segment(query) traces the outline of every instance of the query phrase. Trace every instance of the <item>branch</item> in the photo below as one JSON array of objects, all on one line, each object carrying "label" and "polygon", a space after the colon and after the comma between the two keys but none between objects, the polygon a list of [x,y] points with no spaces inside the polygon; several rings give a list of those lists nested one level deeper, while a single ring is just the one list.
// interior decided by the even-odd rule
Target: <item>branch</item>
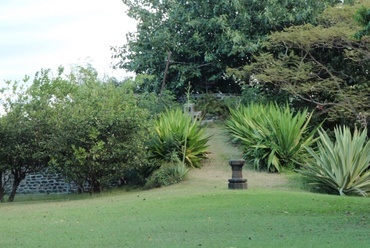
[{"label": "branch", "polygon": [[[317,100],[312,99],[312,97],[306,98],[308,97],[305,97],[300,94],[299,94],[293,90],[290,90],[286,88],[286,90],[296,96],[302,100],[312,103],[317,105],[317,108],[323,111],[322,107],[329,106],[338,106],[350,111],[352,111],[352,109],[347,107],[348,106],[344,105],[332,102],[326,102],[326,103],[315,101]],[[328,112],[328,110],[325,111]]]},{"label": "branch", "polygon": [[[351,108],[346,108],[349,110],[355,113],[357,113],[356,109],[353,106],[351,102],[348,98],[343,92],[343,91],[335,77],[328,68],[314,58],[314,57],[308,50],[308,54],[314,62],[318,64],[322,69],[324,69],[333,80],[333,81],[336,85],[339,91],[343,93],[342,94],[344,98],[347,102],[350,107]],[[344,107],[343,105],[342,107]]]}]

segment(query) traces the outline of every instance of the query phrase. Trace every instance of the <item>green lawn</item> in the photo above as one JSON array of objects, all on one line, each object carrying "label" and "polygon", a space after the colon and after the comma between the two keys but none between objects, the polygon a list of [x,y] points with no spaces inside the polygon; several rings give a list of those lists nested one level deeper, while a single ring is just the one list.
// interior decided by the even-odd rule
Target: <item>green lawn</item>
[{"label": "green lawn", "polygon": [[108,192],[98,196],[79,195],[50,195],[46,196],[34,195],[23,196],[17,195],[14,203],[0,203],[1,222],[0,229],[0,247],[66,247],[70,248],[81,247],[190,247],[218,247],[222,248],[237,247],[241,248],[250,247],[367,247],[370,243],[370,199],[361,197],[344,197],[304,192],[305,187],[299,174],[276,174],[258,173],[245,166],[243,174],[248,180],[248,190],[227,190],[227,179],[232,175],[227,159],[241,156],[236,148],[227,144],[227,138],[217,127],[207,130],[212,134],[210,162],[200,170],[192,170],[187,181],[169,187],[147,191],[126,192],[122,191]]},{"label": "green lawn", "polygon": [[359,197],[342,197],[284,190],[275,190],[253,189],[236,191],[227,189],[227,183],[224,187],[215,187],[204,188],[184,183],[161,189],[139,192],[114,192],[92,197],[65,196],[65,199],[56,199],[52,196],[47,199],[31,200],[0,204],[1,221],[0,234],[0,247],[174,247],[367,247],[370,242],[370,199]]}]

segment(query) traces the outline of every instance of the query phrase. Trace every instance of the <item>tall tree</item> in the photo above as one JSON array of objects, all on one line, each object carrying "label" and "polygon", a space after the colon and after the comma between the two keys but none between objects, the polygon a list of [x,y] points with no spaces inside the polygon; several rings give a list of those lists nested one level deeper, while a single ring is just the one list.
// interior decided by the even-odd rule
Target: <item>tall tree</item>
[{"label": "tall tree", "polygon": [[[13,200],[20,182],[25,178],[28,173],[41,172],[46,168],[59,173],[82,188],[86,181],[89,185],[90,193],[100,192],[103,187],[122,178],[127,170],[140,167],[146,159],[144,142],[148,139],[149,126],[147,111],[138,106],[137,98],[133,93],[130,85],[123,84],[118,86],[114,81],[100,79],[96,71],[90,67],[82,67],[78,66],[69,74],[65,74],[63,68],[59,68],[56,77],[48,70],[42,70],[38,73],[30,86],[19,88],[17,82],[9,82],[8,90],[4,90],[5,95],[3,104],[6,113],[0,119],[0,179],[7,179],[7,175],[11,175],[11,189],[9,200]],[[6,186],[1,180],[0,189],[0,200],[4,197]]]},{"label": "tall tree", "polygon": [[90,194],[100,192],[104,187],[124,177],[124,172],[130,169],[139,167],[146,160],[144,144],[148,136],[148,129],[147,112],[138,106],[135,96],[125,84],[118,86],[113,82],[105,81],[98,78],[96,71],[91,68],[78,67],[76,71],[70,76],[70,82],[79,86],[59,103],[53,106],[56,114],[53,120],[53,134],[50,140],[50,147],[53,147],[51,157],[53,166],[70,180],[76,183],[80,188],[84,190],[84,183],[88,182]]},{"label": "tall tree", "polygon": [[[127,44],[119,48],[113,48],[114,57],[122,58],[117,66],[137,73],[150,74],[155,76],[153,80],[149,81],[146,85],[149,90],[159,90],[162,79],[166,76],[168,89],[177,93],[181,93],[189,81],[195,91],[238,91],[240,87],[228,78],[224,77],[226,67],[235,67],[244,64],[250,60],[250,54],[258,50],[266,35],[273,31],[281,30],[287,26],[316,22],[316,18],[325,8],[329,4],[333,4],[341,1],[331,0],[315,1],[299,0],[294,2],[287,0],[232,0],[209,0],[205,1],[165,0],[161,1],[155,0],[122,0],[128,8],[128,15],[137,21],[137,31],[127,35]],[[171,51],[169,71],[165,70],[167,55]],[[163,74],[167,71],[167,75]]]},{"label": "tall tree", "polygon": [[[50,106],[41,95],[36,95],[28,88],[17,82],[7,82],[9,87],[2,90],[4,98],[2,104],[5,110],[5,114],[0,119],[0,134],[1,138],[0,147],[0,165],[2,178],[6,179],[6,183],[11,183],[9,195],[9,201],[13,201],[18,187],[22,180],[30,173],[39,172],[47,167],[50,159],[47,146],[51,133],[51,127],[47,124],[50,117]],[[35,76],[33,84],[36,85],[48,79],[49,70],[43,70]],[[0,201],[4,197],[6,184],[2,184],[0,190]],[[29,78],[26,78],[26,84]]]},{"label": "tall tree", "polygon": [[[339,8],[328,8],[319,19],[319,25],[308,24],[287,28],[280,32],[273,32],[264,44],[267,52],[256,54],[253,59],[253,63],[245,65],[243,68],[229,71],[250,87],[258,88],[264,92],[285,92],[289,97],[293,105],[298,106],[304,105],[316,110],[316,117],[321,121],[326,118],[326,125],[346,124],[352,126],[356,123],[365,126],[369,114],[367,109],[370,103],[370,89],[368,84],[370,79],[369,69],[370,65],[370,43],[368,37],[364,36],[361,40],[354,37],[363,28],[355,22],[354,16],[360,5],[346,5]],[[361,4],[370,6],[370,0],[363,0]]]}]

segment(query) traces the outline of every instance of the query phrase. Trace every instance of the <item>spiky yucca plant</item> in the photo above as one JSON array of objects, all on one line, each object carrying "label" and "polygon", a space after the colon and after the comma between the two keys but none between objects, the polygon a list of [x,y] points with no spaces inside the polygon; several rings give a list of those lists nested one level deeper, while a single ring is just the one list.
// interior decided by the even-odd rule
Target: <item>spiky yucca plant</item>
[{"label": "spiky yucca plant", "polygon": [[323,130],[319,131],[320,138],[318,144],[318,151],[316,152],[310,148],[307,149],[313,159],[309,162],[303,165],[304,169],[298,171],[306,176],[312,185],[317,185],[326,189],[337,191],[341,195],[354,194],[366,196],[370,193],[370,140],[367,141],[367,129],[360,132],[356,129],[353,134],[347,126],[334,128],[335,142],[332,142],[327,133]]},{"label": "spiky yucca plant", "polygon": [[205,129],[201,127],[199,122],[192,119],[189,115],[185,114],[179,109],[172,109],[160,114],[159,118],[155,122],[155,134],[150,141],[148,146],[151,158],[162,159],[170,163],[172,155],[176,154],[180,160],[190,167],[201,167],[201,161],[205,156],[208,147],[207,143],[210,137],[205,134]]},{"label": "spiky yucca plant", "polygon": [[235,110],[231,110],[230,119],[226,121],[226,128],[233,137],[234,141],[239,141],[243,146],[245,151],[244,158],[252,161],[256,169],[265,169],[269,171],[276,171],[280,172],[284,167],[293,167],[297,161],[302,161],[306,158],[307,153],[304,147],[309,146],[315,141],[314,136],[316,129],[310,132],[308,130],[308,125],[311,118],[312,114],[308,114],[307,110],[294,114],[290,109],[288,105],[282,108],[275,104],[264,105],[260,104],[252,104],[248,106],[242,106]]}]

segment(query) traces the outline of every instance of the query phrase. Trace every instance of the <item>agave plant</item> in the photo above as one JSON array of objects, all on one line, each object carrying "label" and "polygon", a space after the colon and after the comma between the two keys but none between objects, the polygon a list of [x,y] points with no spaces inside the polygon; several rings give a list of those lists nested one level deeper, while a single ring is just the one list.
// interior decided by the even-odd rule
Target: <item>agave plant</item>
[{"label": "agave plant", "polygon": [[233,137],[233,140],[241,143],[245,149],[244,157],[252,161],[256,169],[265,169],[269,171],[276,171],[280,172],[283,168],[293,166],[300,161],[304,161],[307,153],[304,147],[309,146],[315,142],[314,135],[317,130],[317,127],[309,133],[308,127],[312,114],[308,114],[307,110],[293,114],[288,105],[282,108],[274,104],[266,105],[256,104],[252,104],[248,106],[242,106],[238,109],[231,111],[230,119],[226,121],[226,128]]},{"label": "agave plant", "polygon": [[302,166],[304,169],[298,171],[307,177],[311,184],[320,186],[326,189],[337,191],[341,195],[354,194],[366,196],[370,193],[370,141],[366,141],[367,137],[367,129],[360,132],[356,129],[353,134],[347,126],[334,128],[335,142],[332,142],[327,133],[323,130],[319,130],[320,139],[318,143],[318,151],[316,152],[310,148],[307,149],[313,159],[309,162]]},{"label": "agave plant", "polygon": [[174,109],[172,110],[168,110],[160,115],[154,124],[155,128],[155,134],[150,141],[148,146],[151,158],[161,159],[169,163],[173,158],[173,154],[174,154],[189,167],[201,167],[201,160],[204,159],[208,147],[207,143],[210,137],[205,134],[205,129],[201,127],[199,122],[192,119],[189,115],[185,114],[179,109]]}]

